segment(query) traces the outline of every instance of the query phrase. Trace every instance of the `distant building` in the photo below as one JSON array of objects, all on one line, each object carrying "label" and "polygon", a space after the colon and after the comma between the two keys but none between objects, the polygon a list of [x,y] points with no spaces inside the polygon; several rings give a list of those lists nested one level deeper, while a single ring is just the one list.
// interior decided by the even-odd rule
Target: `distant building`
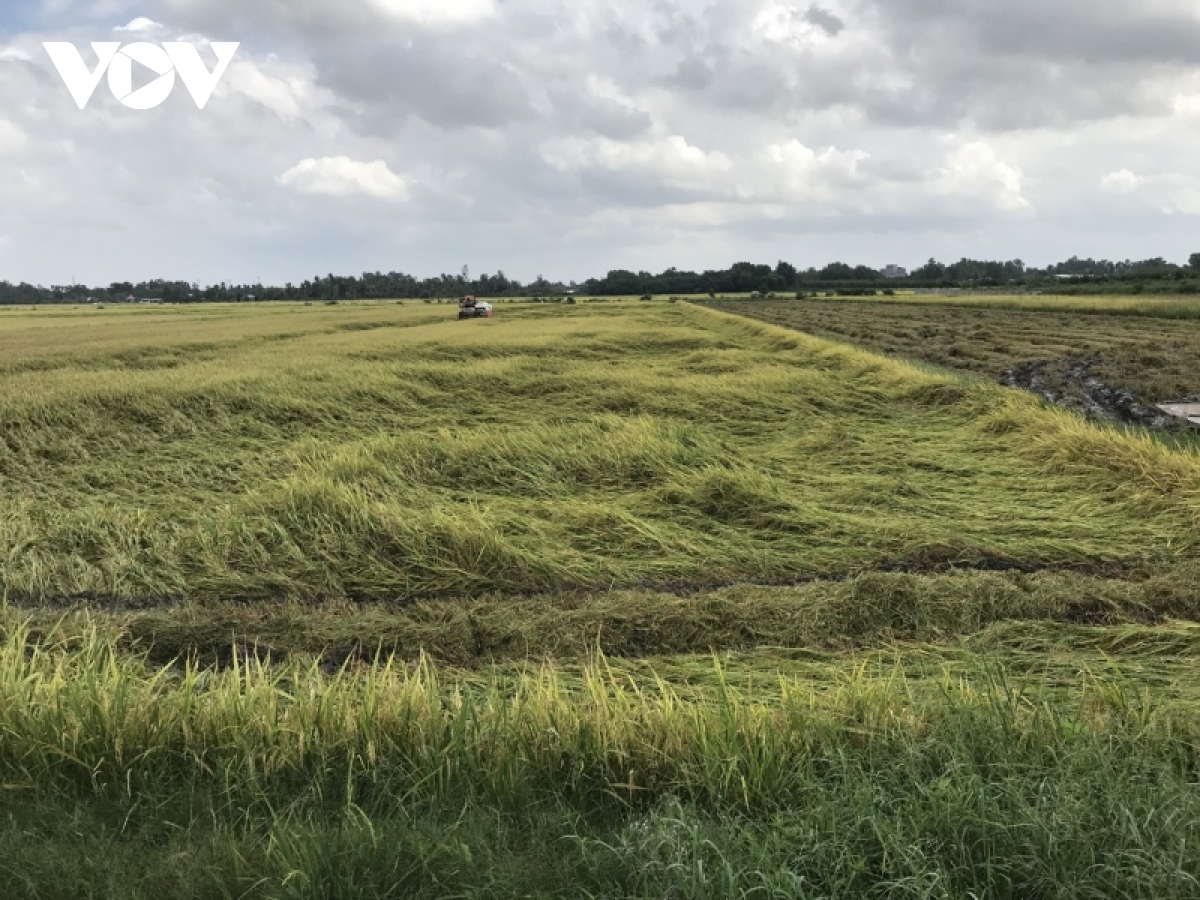
[{"label": "distant building", "polygon": [[903,278],[908,276],[908,272],[906,268],[893,264],[889,264],[881,271],[885,278]]}]

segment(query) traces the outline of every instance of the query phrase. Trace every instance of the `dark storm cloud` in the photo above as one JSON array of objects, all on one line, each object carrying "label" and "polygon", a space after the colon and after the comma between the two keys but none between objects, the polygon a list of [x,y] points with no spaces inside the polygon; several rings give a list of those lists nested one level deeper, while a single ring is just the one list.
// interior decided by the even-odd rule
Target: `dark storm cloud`
[{"label": "dark storm cloud", "polygon": [[394,132],[399,119],[413,114],[436,126],[449,127],[477,126],[495,128],[534,116],[530,94],[519,75],[486,52],[475,52],[462,42],[422,35],[405,40],[371,41],[362,38],[318,44],[312,53],[323,86],[364,107],[362,122],[371,132]]},{"label": "dark storm cloud", "polygon": [[1171,62],[1200,63],[1200,5],[1190,2],[1125,2],[1121,0],[1008,0],[1002,3],[973,0],[888,0],[875,6],[896,42],[915,48],[925,36],[955,39],[965,49],[974,49],[987,54],[1053,60],[1077,60],[1099,65],[1133,62],[1167,63]]},{"label": "dark storm cloud", "polygon": [[873,7],[879,18],[881,43],[909,85],[893,92],[866,91],[861,103],[868,112],[887,122],[948,124],[969,119],[983,127],[1000,130],[1062,124],[1142,114],[1161,114],[1171,99],[1155,91],[1162,77],[1200,65],[1200,7],[1193,3],[1143,4],[1068,0],[1052,3],[1013,0],[1005,3],[949,2],[942,0],[896,0]]},{"label": "dark storm cloud", "polygon": [[701,39],[679,44],[668,31],[661,32],[662,43],[679,54],[664,82],[691,93],[697,102],[753,113],[807,112],[849,105],[882,125],[951,127],[966,121],[987,129],[1006,130],[1163,112],[1171,100],[1157,89],[1164,78],[1200,67],[1200,3],[1047,2],[979,0],[856,0],[833,10],[812,5],[803,14],[782,5],[772,22],[786,22],[786,15],[815,26],[831,39],[826,45],[768,34],[762,41],[746,40],[754,22],[752,6],[740,19],[725,7],[712,10],[705,19]]},{"label": "dark storm cloud", "polygon": [[814,4],[808,8],[804,15],[805,21],[817,26],[830,36],[836,36],[845,28],[845,24],[841,19],[830,12]]}]

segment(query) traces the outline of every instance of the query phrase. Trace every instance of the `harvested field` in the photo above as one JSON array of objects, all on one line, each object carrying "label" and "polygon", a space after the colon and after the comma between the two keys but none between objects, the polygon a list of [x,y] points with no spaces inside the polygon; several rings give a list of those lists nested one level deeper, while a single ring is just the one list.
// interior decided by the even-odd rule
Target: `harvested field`
[{"label": "harvested field", "polygon": [[[847,341],[894,356],[928,362],[947,368],[982,375],[1010,386],[1024,388],[1095,419],[1161,427],[1179,424],[1156,408],[1157,403],[1200,396],[1200,318],[1164,318],[1157,306],[1118,306],[1106,313],[1102,307],[1078,312],[1073,302],[1062,299],[1063,309],[1053,311],[1049,298],[1019,298],[1028,302],[1004,308],[1000,300],[969,302],[975,298],[918,298],[899,303],[858,300],[736,301],[715,304],[717,308],[820,336]],[[1036,299],[1042,308],[1025,308]],[[953,306],[951,300],[967,301]]]}]

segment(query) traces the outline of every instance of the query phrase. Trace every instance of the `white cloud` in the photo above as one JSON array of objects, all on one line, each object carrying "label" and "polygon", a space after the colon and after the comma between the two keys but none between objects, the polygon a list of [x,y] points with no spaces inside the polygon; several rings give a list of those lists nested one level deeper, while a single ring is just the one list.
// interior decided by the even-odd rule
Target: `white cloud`
[{"label": "white cloud", "polygon": [[719,201],[702,201],[698,202],[660,205],[646,208],[632,207],[612,207],[603,209],[571,225],[573,233],[590,238],[601,238],[617,233],[635,232],[643,239],[653,240],[656,232],[666,229],[675,234],[686,234],[701,231],[715,231],[719,237],[720,229],[770,219],[779,219],[787,214],[787,206],[772,204]]},{"label": "white cloud", "polygon": [[[560,173],[605,172],[634,178],[644,186],[657,186],[693,193],[692,202],[667,201],[670,210],[664,212],[664,221],[672,221],[684,208],[693,210],[692,222],[699,226],[760,220],[777,220],[786,216],[789,205],[819,200],[825,205],[820,214],[835,215],[848,207],[843,191],[855,191],[872,183],[858,168],[870,155],[860,150],[842,150],[830,146],[816,151],[797,139],[771,144],[758,150],[734,154],[695,147],[679,134],[624,142],[601,137],[583,139],[576,137],[552,142],[543,147],[543,158]],[[645,189],[627,196],[625,206],[635,208],[644,206]],[[606,206],[623,206],[620,194],[607,194]]]},{"label": "white cloud", "polygon": [[1191,70],[1177,77],[1168,85],[1164,85],[1163,94],[1171,98],[1170,105],[1173,113],[1180,118],[1193,120],[1200,119],[1200,72],[1194,66]]},{"label": "white cloud", "polygon": [[9,46],[0,49],[0,62],[29,62],[33,59],[30,54],[18,46]]},{"label": "white cloud", "polygon": [[1138,176],[1126,169],[1105,175],[1101,180],[1101,187],[1105,192],[1126,197],[1131,205],[1154,209],[1165,215],[1200,215],[1200,178],[1182,173],[1166,173],[1147,176]]},{"label": "white cloud", "polygon": [[1100,186],[1103,191],[1116,194],[1127,194],[1137,189],[1142,180],[1127,168],[1104,175],[1100,181]]},{"label": "white cloud", "polygon": [[1160,211],[1168,215],[1200,216],[1200,178],[1183,174],[1172,174],[1161,177],[1154,186],[1156,189],[1155,193]]},{"label": "white cloud", "polygon": [[1007,212],[1032,211],[1032,205],[1023,195],[1023,174],[1020,169],[1001,160],[995,150],[987,142],[975,141],[960,146],[948,154],[944,166],[937,171],[932,183],[933,190],[939,194],[988,202]]},{"label": "white cloud", "polygon": [[305,159],[279,177],[278,181],[281,185],[303,193],[341,196],[361,195],[388,201],[404,201],[409,199],[409,180],[392,172],[384,161],[360,162],[344,156]]},{"label": "white cloud", "polygon": [[785,143],[769,145],[765,155],[773,166],[772,190],[791,200],[805,200],[831,196],[836,190],[860,179],[858,165],[870,155],[859,150],[841,151],[833,146],[816,152],[795,138]]},{"label": "white cloud", "polygon": [[730,159],[722,152],[707,152],[690,144],[680,134],[643,140],[624,142],[604,137],[585,138],[573,137],[552,141],[543,147],[542,155],[546,162],[561,172],[576,172],[594,170],[631,174],[651,179],[672,187],[690,189],[714,189],[722,186],[733,165]]},{"label": "white cloud", "polygon": [[115,27],[113,30],[117,32],[122,32],[143,33],[164,27],[159,23],[146,17],[137,17],[124,26]]},{"label": "white cloud", "polygon": [[28,137],[21,127],[10,121],[0,119],[0,154],[22,147],[27,143]]},{"label": "white cloud", "polygon": [[43,180],[35,173],[24,167],[2,167],[0,171],[0,195],[14,201],[23,198],[37,199],[45,186]]},{"label": "white cloud", "polygon": [[248,58],[234,60],[221,85],[264,106],[289,125],[305,122],[326,133],[337,132],[338,124],[330,109],[338,104],[336,94],[317,85],[318,73],[315,67],[309,64],[286,64],[273,57],[258,59]]},{"label": "white cloud", "polygon": [[493,17],[498,13],[494,0],[369,0],[369,5],[379,13],[390,19],[434,27],[471,25]]},{"label": "white cloud", "polygon": [[842,23],[836,17],[815,7],[810,7],[807,13],[803,13],[796,7],[772,2],[758,13],[752,24],[753,32],[766,41],[775,43],[816,44],[828,40],[840,30]]}]

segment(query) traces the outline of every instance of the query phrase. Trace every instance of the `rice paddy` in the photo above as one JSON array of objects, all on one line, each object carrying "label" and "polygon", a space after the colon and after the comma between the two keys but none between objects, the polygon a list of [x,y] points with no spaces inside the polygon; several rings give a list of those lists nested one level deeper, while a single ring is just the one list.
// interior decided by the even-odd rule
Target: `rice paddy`
[{"label": "rice paddy", "polygon": [[1197,752],[1200,454],[1135,431],[1104,428],[973,375],[934,369],[682,302],[502,306],[496,319],[457,323],[453,309],[424,304],[272,305],[2,311],[0,328],[0,897],[1190,897],[1199,889]]}]

